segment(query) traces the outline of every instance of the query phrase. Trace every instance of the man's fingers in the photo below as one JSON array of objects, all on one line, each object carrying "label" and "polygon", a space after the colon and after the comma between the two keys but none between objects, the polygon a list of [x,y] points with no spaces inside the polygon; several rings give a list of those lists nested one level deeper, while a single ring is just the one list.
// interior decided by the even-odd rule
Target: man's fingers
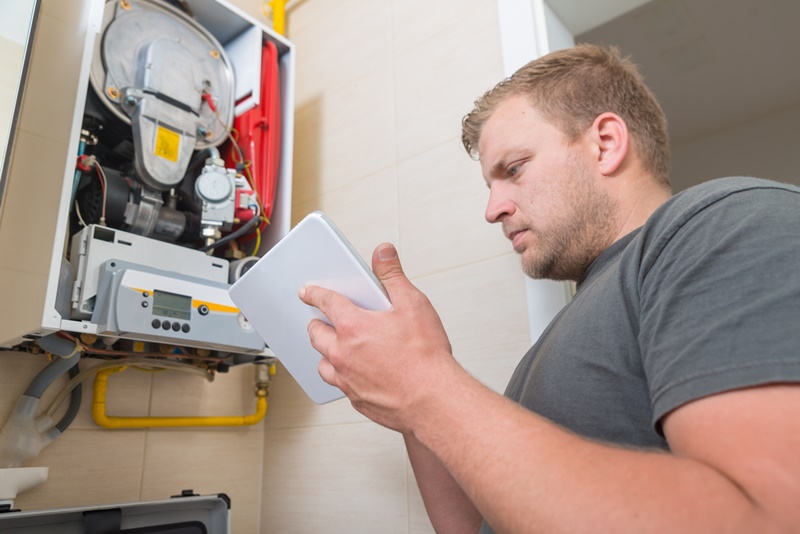
[{"label": "man's fingers", "polygon": [[335,369],[328,359],[323,356],[320,361],[318,365],[318,372],[321,378],[327,383],[331,385],[336,386],[335,381]]},{"label": "man's fingers", "polygon": [[339,314],[353,305],[350,300],[335,292],[318,286],[304,286],[299,289],[298,295],[302,302],[318,309],[335,325]]},{"label": "man's fingers", "polygon": [[318,319],[314,319],[309,322],[308,329],[309,336],[312,347],[325,357],[328,355],[331,345],[335,341],[336,335],[334,329],[326,323]]},{"label": "man's fingers", "polygon": [[407,286],[409,282],[404,273],[395,247],[389,243],[385,243],[380,245],[374,250],[372,258],[372,269],[376,276],[385,287],[391,298],[394,288],[402,286]]}]

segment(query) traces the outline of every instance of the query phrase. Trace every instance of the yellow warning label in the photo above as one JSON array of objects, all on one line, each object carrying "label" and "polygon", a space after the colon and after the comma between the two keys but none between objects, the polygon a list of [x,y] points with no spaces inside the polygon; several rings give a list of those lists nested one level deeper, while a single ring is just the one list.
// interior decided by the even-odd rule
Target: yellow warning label
[{"label": "yellow warning label", "polygon": [[179,150],[181,137],[179,133],[159,125],[157,131],[154,154],[165,159],[175,162],[178,162]]},{"label": "yellow warning label", "polygon": [[139,353],[144,352],[145,348],[145,346],[144,342],[140,341],[134,341],[133,344],[133,352],[135,352]]}]

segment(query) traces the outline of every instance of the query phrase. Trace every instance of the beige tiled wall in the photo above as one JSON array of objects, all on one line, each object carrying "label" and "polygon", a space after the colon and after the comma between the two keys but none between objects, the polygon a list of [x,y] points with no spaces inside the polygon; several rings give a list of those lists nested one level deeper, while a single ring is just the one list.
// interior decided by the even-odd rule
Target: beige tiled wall
[{"label": "beige tiled wall", "polygon": [[[460,145],[460,120],[477,97],[502,77],[496,0],[292,0],[288,24],[289,37],[297,44],[297,74],[293,208],[294,223],[316,208],[327,211],[366,259],[381,241],[397,243],[407,272],[439,310],[458,359],[472,374],[500,391],[529,342],[523,282],[516,258],[500,231],[482,220],[486,193],[477,164],[467,157]],[[225,492],[231,496],[234,533],[432,532],[400,436],[365,419],[342,400],[320,407],[311,402],[280,366],[270,391],[270,408],[264,423],[242,430],[195,430],[107,431],[94,426],[89,413],[90,390],[76,423],[31,464],[51,467],[49,482],[18,497],[17,506],[30,509],[168,498],[189,487],[199,493]],[[109,412],[118,415],[207,415],[244,414],[253,410],[251,368],[239,368],[209,384],[194,376],[130,371],[110,377]],[[38,356],[0,352],[0,418],[5,419],[17,397],[45,362]],[[232,0],[255,18],[261,18],[260,0]],[[44,16],[59,19],[63,3],[44,0]]]},{"label": "beige tiled wall", "polygon": [[[487,193],[477,163],[469,159],[460,144],[460,122],[476,98],[503,77],[496,0],[300,0],[288,17],[288,34],[297,47],[297,101],[294,166],[293,219],[295,223],[316,208],[327,212],[367,260],[375,246],[384,241],[397,243],[407,275],[427,294],[440,313],[459,361],[477,378],[501,391],[529,342],[523,280],[517,258],[499,230],[483,221]],[[366,420],[344,400],[321,406],[313,405],[282,368],[270,392],[274,407],[266,420],[262,532],[432,532],[400,436]]]}]

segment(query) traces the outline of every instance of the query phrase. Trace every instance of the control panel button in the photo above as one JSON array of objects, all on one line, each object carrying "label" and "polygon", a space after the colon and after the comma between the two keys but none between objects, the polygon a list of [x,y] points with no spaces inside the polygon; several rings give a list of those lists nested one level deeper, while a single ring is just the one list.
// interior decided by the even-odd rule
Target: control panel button
[{"label": "control panel button", "polygon": [[198,312],[202,315],[206,315],[209,313],[209,309],[207,305],[203,304],[198,307]]},{"label": "control panel button", "polygon": [[178,322],[174,322],[172,325],[172,330],[176,332],[180,330],[181,326]]},{"label": "control panel button", "polygon": [[142,307],[145,308],[149,307],[149,302],[147,301],[142,301],[141,304]]},{"label": "control panel button", "polygon": [[151,323],[152,327],[157,329],[161,327],[161,321],[158,319],[153,319]]},{"label": "control panel button", "polygon": [[171,327],[172,326],[170,322],[166,320],[162,322],[162,328],[165,330],[169,330]]},{"label": "control panel button", "polygon": [[181,326],[181,330],[185,333],[188,333],[191,329],[190,325],[189,323],[185,323]]}]

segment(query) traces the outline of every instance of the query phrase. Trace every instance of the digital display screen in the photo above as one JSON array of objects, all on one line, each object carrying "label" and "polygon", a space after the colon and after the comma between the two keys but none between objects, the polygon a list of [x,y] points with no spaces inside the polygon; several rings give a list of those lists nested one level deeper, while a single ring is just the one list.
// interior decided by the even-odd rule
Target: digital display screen
[{"label": "digital display screen", "polygon": [[192,298],[188,296],[180,295],[162,291],[154,290],[153,295],[153,306],[152,311],[154,315],[177,319],[190,320]]}]

